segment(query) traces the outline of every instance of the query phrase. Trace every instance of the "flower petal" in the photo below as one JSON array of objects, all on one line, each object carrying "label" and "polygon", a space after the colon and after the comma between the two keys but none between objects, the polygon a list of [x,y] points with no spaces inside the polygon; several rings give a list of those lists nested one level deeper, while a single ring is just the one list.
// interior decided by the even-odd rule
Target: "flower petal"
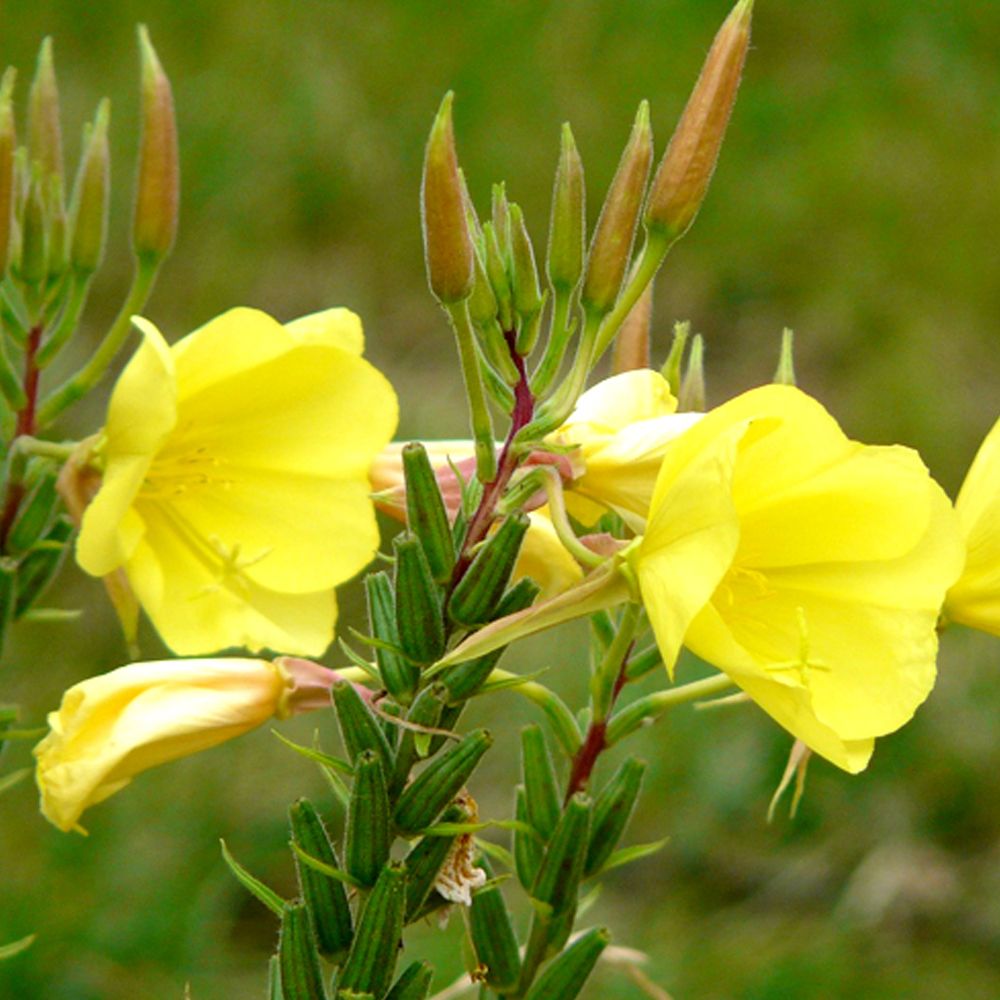
[{"label": "flower petal", "polygon": [[345,308],[339,307],[304,316],[283,325],[301,343],[318,343],[339,348],[349,353],[360,357],[364,349],[364,336],[360,318],[353,312]]}]

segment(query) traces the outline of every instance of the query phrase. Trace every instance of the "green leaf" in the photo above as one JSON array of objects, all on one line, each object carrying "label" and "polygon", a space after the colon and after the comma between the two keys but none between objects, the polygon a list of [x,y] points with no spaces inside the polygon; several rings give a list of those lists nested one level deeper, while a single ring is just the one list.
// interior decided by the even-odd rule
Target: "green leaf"
[{"label": "green leaf", "polygon": [[341,759],[325,753],[319,750],[303,746],[292,741],[273,728],[270,732],[286,746],[305,757],[333,770],[349,776],[353,774],[353,769],[349,763]]},{"label": "green leaf", "polygon": [[634,861],[653,854],[659,851],[669,842],[670,838],[668,837],[654,842],[632,846],[615,851],[597,874],[603,874]]},{"label": "green leaf", "polygon": [[32,933],[22,938],[4,945],[0,945],[0,961],[11,958],[24,951],[32,945],[37,938],[37,934]]},{"label": "green leaf", "polygon": [[256,898],[273,912],[279,918],[283,916],[286,903],[276,892],[252,875],[236,861],[229,851],[224,839],[220,839],[220,843],[224,860],[239,882]]},{"label": "green leaf", "polygon": [[0,796],[17,785],[32,774],[33,768],[29,766],[14,771],[0,778]]},{"label": "green leaf", "polygon": [[294,854],[306,865],[314,870],[337,880],[354,889],[362,888],[361,884],[345,871],[330,865],[307,853],[295,841],[290,841],[289,845]]}]

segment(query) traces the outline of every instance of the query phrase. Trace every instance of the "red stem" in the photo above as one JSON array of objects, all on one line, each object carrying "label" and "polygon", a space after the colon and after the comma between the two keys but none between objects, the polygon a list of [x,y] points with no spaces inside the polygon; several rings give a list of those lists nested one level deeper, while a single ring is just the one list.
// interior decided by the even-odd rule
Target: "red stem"
[{"label": "red stem", "polygon": [[[15,439],[23,435],[34,435],[36,428],[36,415],[40,372],[36,363],[36,355],[39,348],[43,331],[42,325],[38,324],[29,329],[24,351],[24,368],[23,389],[26,399],[24,406],[18,411],[15,429]],[[24,495],[24,487],[19,478],[13,478],[8,484],[0,521],[0,551],[2,551]]]}]

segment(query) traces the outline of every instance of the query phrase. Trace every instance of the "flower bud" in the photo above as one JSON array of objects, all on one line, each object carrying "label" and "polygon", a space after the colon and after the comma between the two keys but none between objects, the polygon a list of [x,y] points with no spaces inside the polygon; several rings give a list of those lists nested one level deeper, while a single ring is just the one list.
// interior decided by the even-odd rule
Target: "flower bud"
[{"label": "flower bud", "polygon": [[704,342],[701,334],[696,334],[692,341],[686,369],[682,379],[678,396],[678,412],[704,412],[706,405],[706,392],[704,372]]},{"label": "flower bud", "polygon": [[76,271],[87,274],[95,271],[102,261],[107,237],[110,179],[110,161],[108,139],[109,102],[105,99],[99,104],[93,124],[87,127],[84,134],[83,150],[71,200],[71,233],[70,262]]},{"label": "flower bud", "polygon": [[540,289],[534,252],[520,206],[512,203],[509,207],[509,220],[511,236],[511,263],[514,307],[520,318],[520,326],[517,341],[517,352],[524,357],[531,352],[538,332],[538,321],[544,302]]},{"label": "flower bud", "polygon": [[498,319],[503,330],[510,331],[513,325],[512,302],[512,292],[505,262],[505,258],[494,222],[489,221],[483,224],[483,236],[486,271],[497,303]]},{"label": "flower bud", "polygon": [[713,173],[738,88],[749,43],[753,0],[739,0],[716,36],[700,75],[655,175],[646,208],[645,223],[649,231],[660,235],[669,243],[683,235],[692,223],[702,203]]},{"label": "flower bud", "polygon": [[648,102],[643,101],[639,107],[631,134],[606,197],[591,243],[581,299],[587,312],[603,315],[612,308],[618,296],[630,257],[637,219],[644,195],[653,152],[653,144]]},{"label": "flower bud", "polygon": [[257,659],[232,658],[161,661],[133,664],[78,683],[66,691],[59,710],[48,714],[49,733],[34,749],[43,815],[62,830],[82,830],[78,821],[84,810],[122,789],[141,771],[216,745],[252,729],[271,718],[314,706],[317,687],[328,688],[336,674],[313,663],[289,658],[273,663]]},{"label": "flower bud", "polygon": [[432,127],[425,154],[421,196],[421,212],[426,264],[431,291],[442,304],[458,302],[468,297],[473,287],[473,249],[468,227],[462,181],[459,175],[451,111],[453,94],[449,91],[443,99]]},{"label": "flower bud", "polygon": [[14,224],[15,184],[15,172],[14,159],[17,143],[12,101],[12,93],[15,76],[14,68],[8,68],[0,82],[0,278],[5,273],[10,257]]},{"label": "flower bud", "polygon": [[778,365],[773,380],[774,384],[779,384],[795,386],[796,382],[793,353],[794,349],[794,332],[788,328],[784,328],[782,335]]},{"label": "flower bud", "polygon": [[18,274],[26,284],[38,286],[44,281],[48,273],[48,229],[40,177],[37,171],[33,171],[33,176],[25,199],[21,221],[21,244]]},{"label": "flower bud", "polygon": [[29,92],[28,111],[28,147],[32,162],[40,164],[43,177],[56,176],[61,178],[63,162],[59,96],[54,67],[51,37],[45,37],[39,50],[35,75]]},{"label": "flower bud", "polygon": [[179,175],[177,135],[171,86],[164,72],[144,26],[139,26],[139,40],[141,60],[142,126],[133,227],[133,247],[139,257],[159,261],[169,253],[176,235],[179,203]]},{"label": "flower bud", "polygon": [[585,188],[583,164],[575,144],[570,126],[567,122],[562,129],[560,155],[553,192],[547,258],[547,275],[554,289],[571,292],[579,282],[583,267],[585,234]]}]

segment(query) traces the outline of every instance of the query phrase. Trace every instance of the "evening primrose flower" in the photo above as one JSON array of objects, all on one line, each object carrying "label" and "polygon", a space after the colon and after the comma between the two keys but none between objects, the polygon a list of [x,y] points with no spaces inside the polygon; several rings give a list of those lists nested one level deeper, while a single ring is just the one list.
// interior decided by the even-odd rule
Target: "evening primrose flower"
[{"label": "evening primrose flower", "polygon": [[82,812],[124,788],[135,775],[152,767],[214,746],[259,726],[272,717],[283,718],[295,712],[316,709],[328,704],[330,687],[338,675],[316,664],[289,657],[272,662],[255,659],[195,659],[136,663],[78,683],[65,692],[60,708],[47,716],[50,732],[35,748],[42,814],[61,830],[85,832],[78,822]]},{"label": "evening primrose flower", "polygon": [[[774,385],[750,391],[706,414],[668,447],[654,491],[645,536],[629,555],[665,662],[672,666],[681,643],[722,670],[785,729],[841,768],[856,773],[868,763],[875,737],[894,731],[908,721],[935,683],[936,621],[945,592],[961,571],[962,549],[951,505],[914,452],[903,447],[868,447],[849,440],[819,403],[792,387]],[[701,476],[703,501],[697,503],[690,483]]]},{"label": "evening primrose flower", "polygon": [[192,655],[235,646],[317,655],[331,642],[336,610],[333,588],[363,569],[377,549],[378,537],[367,474],[373,458],[391,437],[397,421],[397,398],[385,378],[360,356],[363,344],[360,320],[346,309],[332,309],[283,326],[262,312],[241,307],[223,314],[169,348],[152,323],[136,318],[145,339],[115,385],[104,430],[89,444],[88,462],[102,470],[101,486],[84,513],[76,553],[83,570],[102,578],[121,569],[164,641],[178,654]]},{"label": "evening primrose flower", "polygon": [[971,466],[957,498],[955,507],[965,542],[966,556],[963,572],[948,594],[944,612],[946,620],[957,622],[1000,636],[1000,421],[998,421],[985,438]]}]

